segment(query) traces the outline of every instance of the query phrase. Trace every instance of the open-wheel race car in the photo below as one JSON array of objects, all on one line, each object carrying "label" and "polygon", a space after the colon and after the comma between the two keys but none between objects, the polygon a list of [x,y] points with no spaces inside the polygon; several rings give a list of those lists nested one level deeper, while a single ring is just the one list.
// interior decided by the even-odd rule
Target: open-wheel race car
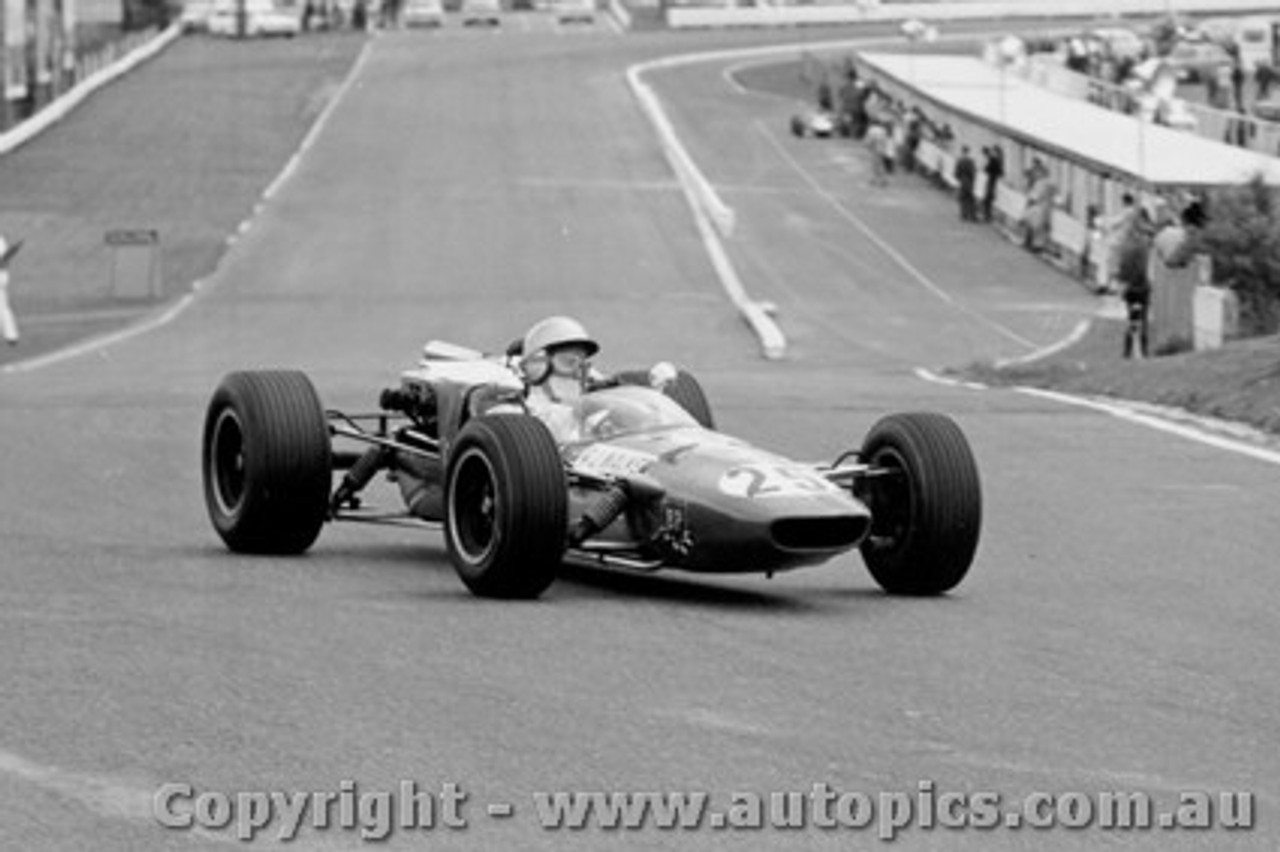
[{"label": "open-wheel race car", "polygon": [[[291,555],[310,549],[326,521],[357,520],[442,528],[449,558],[466,587],[479,596],[532,599],[548,589],[565,560],[643,571],[672,568],[698,572],[767,574],[820,563],[858,547],[874,579],[890,594],[937,595],[956,587],[971,567],[979,539],[982,504],[978,472],[968,442],[954,421],[935,412],[887,415],[871,428],[860,446],[827,463],[795,462],[716,431],[706,394],[693,376],[666,363],[598,378],[572,407],[573,434],[560,439],[523,405],[523,386],[514,358],[431,342],[417,365],[401,374],[399,386],[383,391],[375,413],[327,411],[306,374],[285,370],[234,372],[223,378],[206,409],[202,457],[205,500],[214,528],[231,551]],[[399,506],[387,512],[364,504],[365,489],[380,473],[399,485]]]},{"label": "open-wheel race car", "polygon": [[826,109],[814,109],[804,108],[802,112],[792,115],[789,124],[791,134],[798,138],[812,137],[823,138],[833,137],[838,131],[842,135],[849,135],[842,127],[839,120],[835,113]]}]

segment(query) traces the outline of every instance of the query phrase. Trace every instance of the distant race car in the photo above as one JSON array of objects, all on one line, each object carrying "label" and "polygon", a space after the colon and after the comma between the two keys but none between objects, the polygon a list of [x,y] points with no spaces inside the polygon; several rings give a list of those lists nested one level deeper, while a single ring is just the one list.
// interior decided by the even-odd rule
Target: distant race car
[{"label": "distant race car", "polygon": [[[966,437],[952,419],[933,413],[893,414],[875,423],[859,447],[826,464],[796,462],[715,431],[708,399],[694,376],[663,362],[650,369],[599,376],[572,409],[576,437],[559,445],[543,421],[525,411],[515,348],[494,356],[434,341],[416,366],[402,373],[398,387],[382,391],[377,412],[358,414],[325,409],[309,377],[298,371],[240,371],[225,376],[213,395],[204,422],[202,462],[204,499],[214,528],[232,552],[293,555],[310,549],[325,522],[347,520],[443,528],[448,555],[465,586],[481,597],[531,598],[548,589],[564,560],[647,572],[666,567],[708,573],[767,574],[819,563],[858,547],[874,579],[889,593],[937,595],[956,587],[969,570],[979,539],[981,496],[978,471]],[[381,472],[402,486],[396,509],[381,512],[363,504],[365,490]]]},{"label": "distant race car", "polygon": [[818,109],[799,114],[793,115],[790,121],[790,128],[792,135],[798,138],[809,136],[824,138],[833,137],[838,131],[838,122],[834,113],[827,110]]}]

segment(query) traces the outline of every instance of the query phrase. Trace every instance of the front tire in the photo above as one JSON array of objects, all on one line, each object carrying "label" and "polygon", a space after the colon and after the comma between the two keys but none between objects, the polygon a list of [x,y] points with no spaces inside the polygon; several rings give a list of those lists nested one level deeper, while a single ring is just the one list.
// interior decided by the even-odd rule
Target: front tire
[{"label": "front tire", "polygon": [[926,596],[943,594],[958,585],[969,569],[978,545],[981,522],[981,489],[977,467],[966,437],[954,421],[940,414],[912,413],[887,416],[872,427],[859,454],[862,461],[884,471],[881,475],[866,476],[855,487],[855,494],[867,504],[872,514],[872,528],[860,548],[865,562],[875,581],[890,594]]},{"label": "front tire", "polygon": [[314,387],[305,374],[295,371],[232,372],[221,381],[208,406],[203,433],[202,460],[204,494],[208,513],[216,531],[231,551],[258,554],[298,554],[312,546],[327,516],[332,474],[332,453],[327,418]]},{"label": "front tire", "polygon": [[567,486],[560,451],[546,426],[539,419],[523,414],[499,414],[474,418],[460,431],[450,454],[446,482],[446,543],[449,555],[462,582],[477,596],[501,598],[537,598],[553,583],[564,555],[568,525]]}]

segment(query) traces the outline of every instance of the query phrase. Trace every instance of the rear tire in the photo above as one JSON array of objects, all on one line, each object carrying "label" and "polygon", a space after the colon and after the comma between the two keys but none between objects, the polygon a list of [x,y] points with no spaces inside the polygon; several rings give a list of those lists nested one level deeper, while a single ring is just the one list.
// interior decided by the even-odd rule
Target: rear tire
[{"label": "rear tire", "polygon": [[[710,404],[700,383],[691,373],[681,369],[677,371],[676,378],[664,388],[664,393],[676,402],[690,414],[698,424],[707,429],[715,430],[714,419]],[[650,387],[648,371],[628,370],[616,374],[617,380],[623,384]]]},{"label": "rear tire", "polygon": [[922,596],[939,595],[955,587],[964,578],[976,554],[981,524],[981,490],[977,466],[966,438],[955,422],[940,414],[910,413],[887,416],[872,427],[860,452],[861,461],[893,472],[889,475],[865,477],[855,485],[855,494],[867,504],[872,514],[871,530],[861,546],[863,558],[874,579],[887,593]]},{"label": "rear tire", "polygon": [[314,543],[327,516],[332,476],[332,451],[327,419],[316,390],[305,374],[295,371],[232,372],[221,381],[208,406],[203,434],[202,463],[205,502],[214,528],[231,551],[260,554],[297,554],[305,551]]},{"label": "rear tire", "polygon": [[477,596],[501,598],[537,598],[553,583],[564,555],[568,525],[567,486],[560,452],[546,425],[532,416],[517,414],[480,416],[468,422],[458,434],[450,454],[446,482],[446,545],[455,569],[466,586]]}]

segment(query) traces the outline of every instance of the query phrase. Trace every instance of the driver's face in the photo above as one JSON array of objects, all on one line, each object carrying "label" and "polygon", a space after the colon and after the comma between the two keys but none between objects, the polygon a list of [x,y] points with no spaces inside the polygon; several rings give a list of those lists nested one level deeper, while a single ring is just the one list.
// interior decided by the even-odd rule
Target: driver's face
[{"label": "driver's face", "polygon": [[545,383],[545,388],[549,397],[558,402],[572,404],[582,397],[583,385],[589,366],[589,357],[586,347],[570,344],[556,349],[548,353],[550,365],[550,373]]},{"label": "driver's face", "polygon": [[585,374],[589,360],[586,348],[578,345],[569,345],[555,349],[549,355],[550,365],[552,374],[565,377],[580,377]]}]

